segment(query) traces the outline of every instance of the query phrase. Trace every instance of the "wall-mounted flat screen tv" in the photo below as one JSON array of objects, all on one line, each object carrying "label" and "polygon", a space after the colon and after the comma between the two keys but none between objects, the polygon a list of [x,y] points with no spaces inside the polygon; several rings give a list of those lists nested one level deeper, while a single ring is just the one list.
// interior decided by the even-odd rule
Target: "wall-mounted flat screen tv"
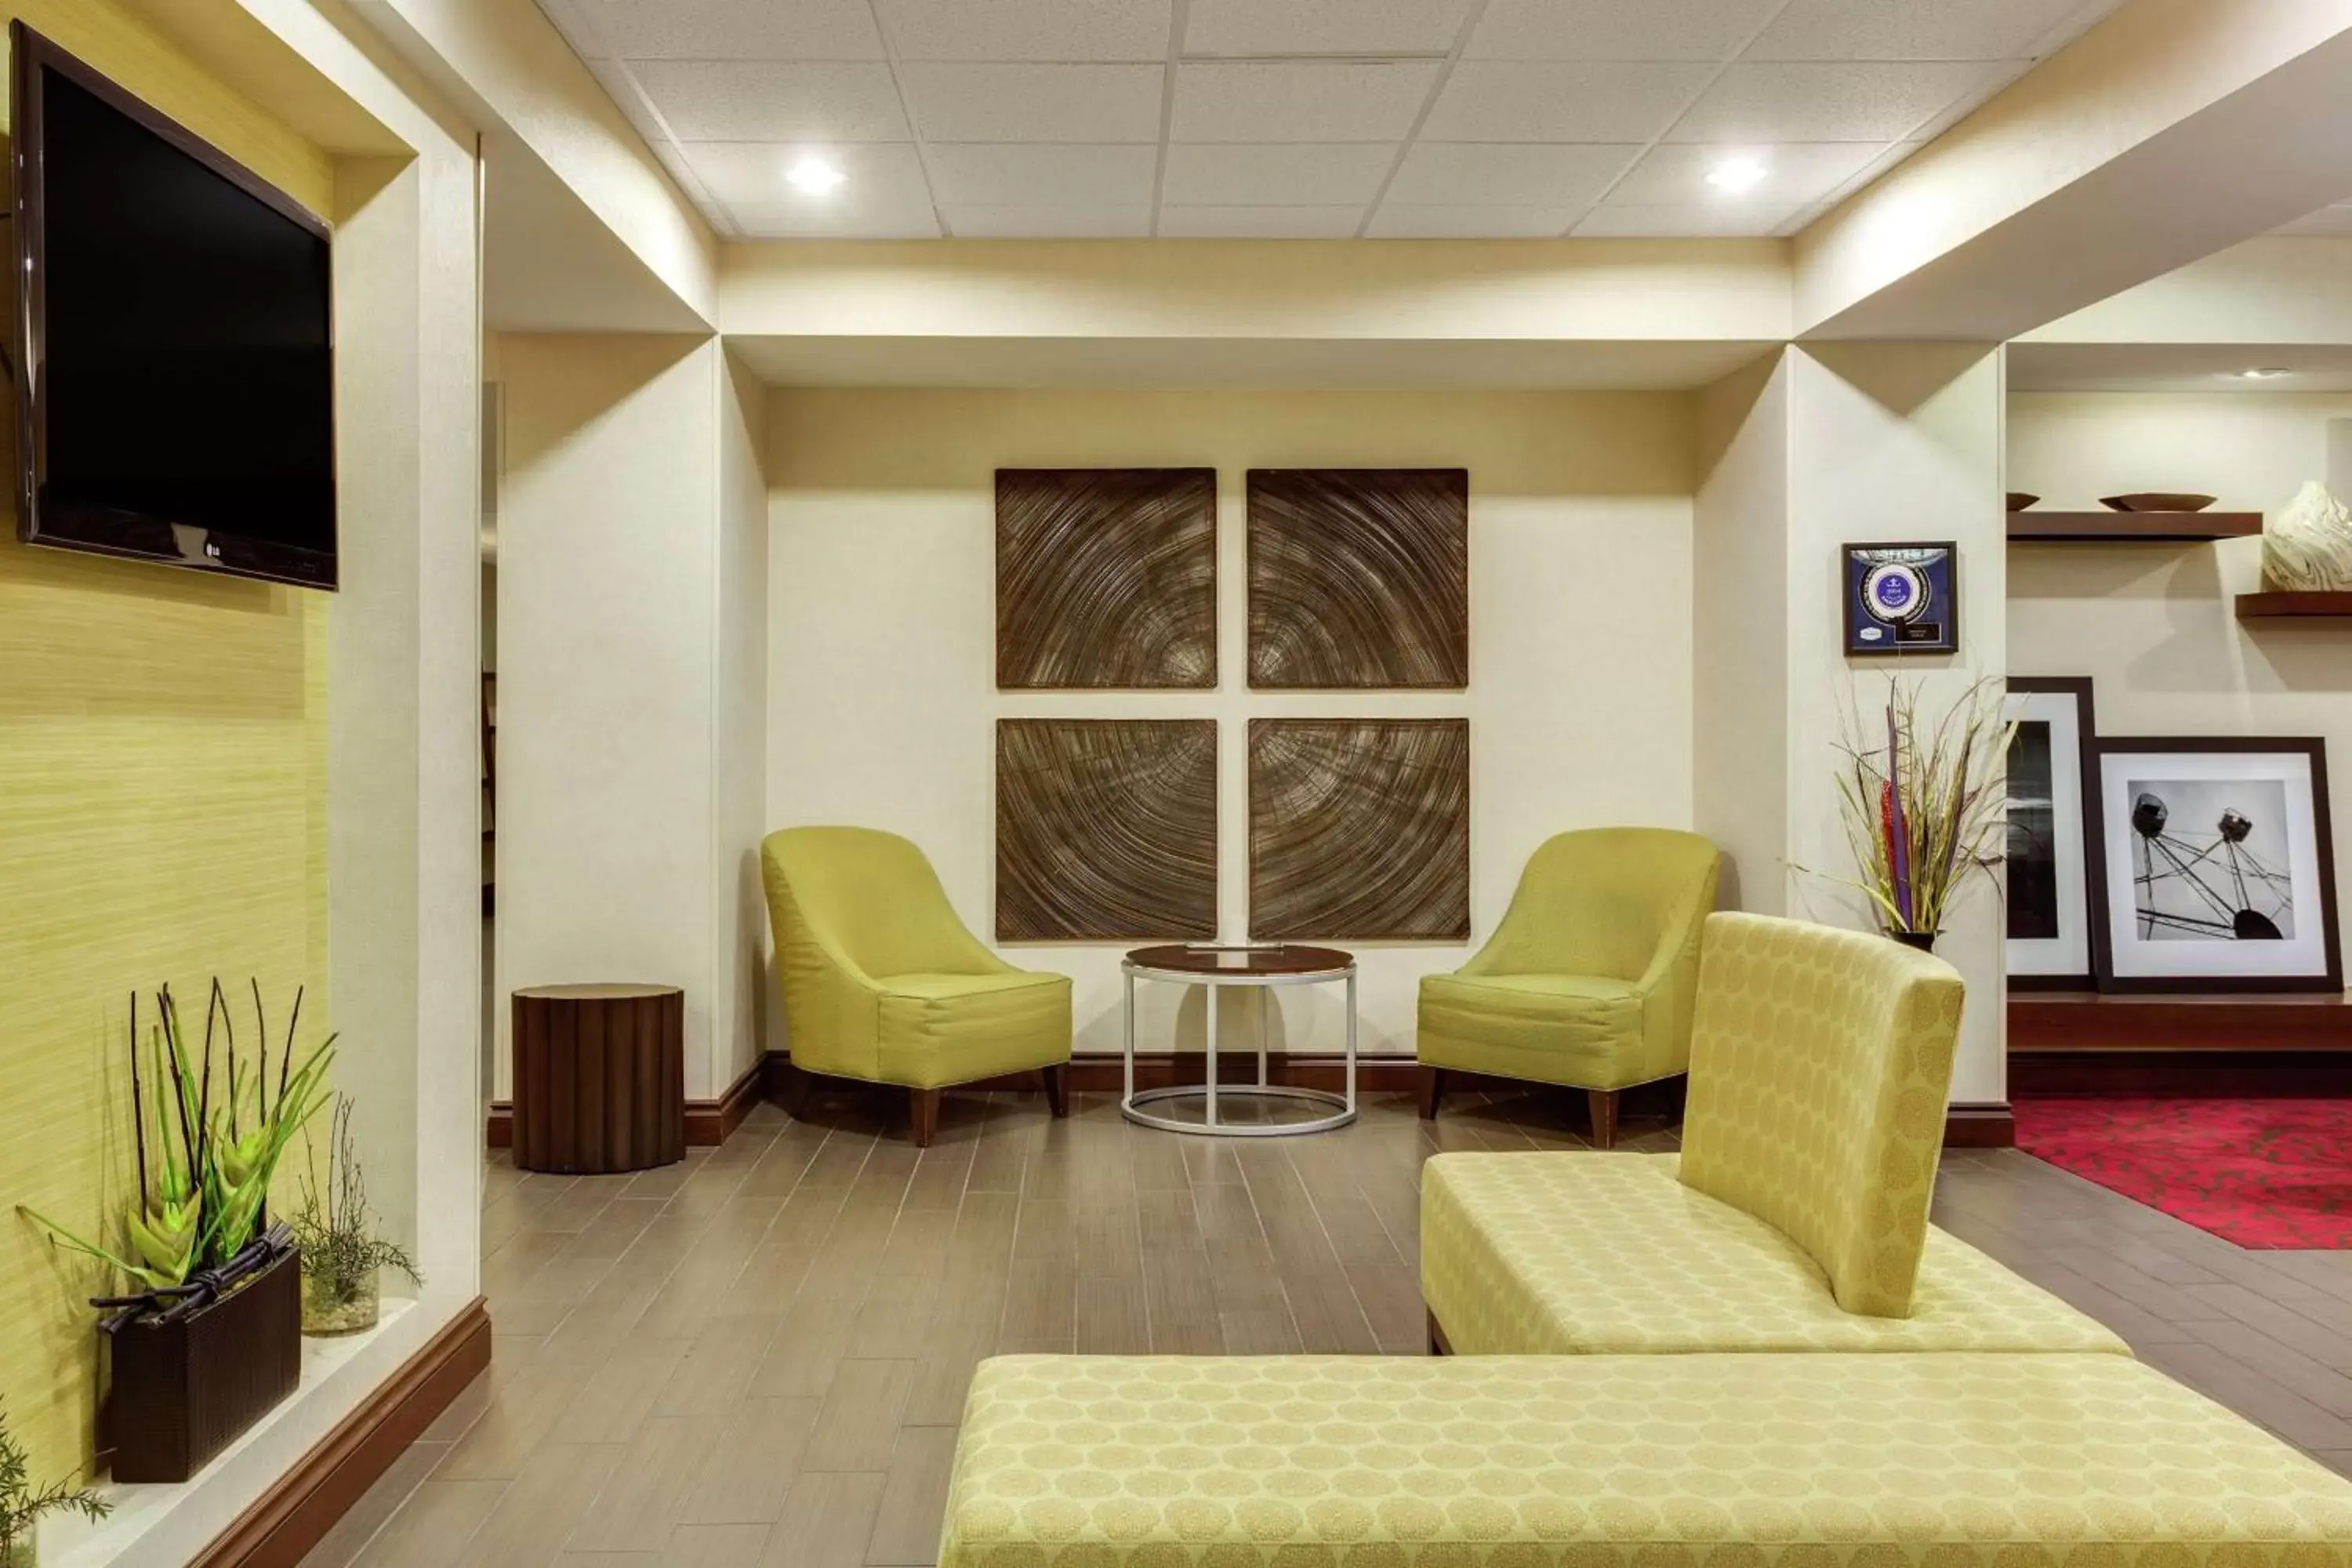
[{"label": "wall-mounted flat screen tv", "polygon": [[146,559],[323,588],[337,584],[330,235],[326,225],[288,195],[19,23],[12,23],[13,241],[19,280],[13,373],[19,426],[20,534],[27,542]]}]

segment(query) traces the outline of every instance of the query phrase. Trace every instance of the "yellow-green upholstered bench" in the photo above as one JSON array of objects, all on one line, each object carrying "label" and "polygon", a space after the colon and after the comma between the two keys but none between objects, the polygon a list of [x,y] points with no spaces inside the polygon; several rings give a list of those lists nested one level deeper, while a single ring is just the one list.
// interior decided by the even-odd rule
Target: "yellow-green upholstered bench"
[{"label": "yellow-green upholstered bench", "polygon": [[2143,1363],[2116,1355],[1822,1354],[1484,1358],[1019,1356],[985,1362],[974,1380],[959,1443],[939,1568],[2342,1568],[2352,1556],[2352,1484]]},{"label": "yellow-green upholstered bench", "polygon": [[1747,1212],[1682,1184],[1675,1154],[1506,1152],[1439,1154],[1423,1164],[1421,1235],[1423,1287],[1436,1346],[1465,1355],[1714,1352],[1923,1351],[2088,1352],[2129,1354],[2114,1332],[1951,1235],[1927,1227],[1907,1317],[1872,1316],[1841,1309],[1822,1267],[1787,1235]]}]

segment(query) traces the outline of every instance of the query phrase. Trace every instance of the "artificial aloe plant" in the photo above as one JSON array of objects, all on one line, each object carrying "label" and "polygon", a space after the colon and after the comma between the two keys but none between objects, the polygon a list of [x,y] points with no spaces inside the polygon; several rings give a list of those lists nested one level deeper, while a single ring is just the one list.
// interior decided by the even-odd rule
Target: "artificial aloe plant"
[{"label": "artificial aloe plant", "polygon": [[[331,1034],[298,1063],[294,1056],[303,993],[298,988],[278,1062],[274,1092],[266,1012],[257,981],[251,986],[259,1044],[255,1061],[239,1056],[230,1002],[216,978],[208,995],[201,1058],[191,1048],[169,986],[160,987],[146,1044],[149,1070],[142,1078],[136,994],[132,995],[129,1050],[138,1196],[124,1218],[122,1252],[83,1237],[28,1207],[22,1209],[61,1245],[113,1267],[147,1291],[173,1295],[198,1273],[221,1269],[250,1247],[263,1227],[270,1181],[293,1138],[331,1097],[323,1083],[338,1038]],[[215,1070],[216,1037],[225,1048],[225,1084]]]},{"label": "artificial aloe plant", "polygon": [[30,1552],[40,1518],[52,1513],[77,1512],[94,1521],[105,1518],[112,1506],[92,1490],[56,1482],[37,1489],[30,1480],[28,1455],[8,1430],[4,1412],[0,1412],[0,1566],[31,1562]]}]

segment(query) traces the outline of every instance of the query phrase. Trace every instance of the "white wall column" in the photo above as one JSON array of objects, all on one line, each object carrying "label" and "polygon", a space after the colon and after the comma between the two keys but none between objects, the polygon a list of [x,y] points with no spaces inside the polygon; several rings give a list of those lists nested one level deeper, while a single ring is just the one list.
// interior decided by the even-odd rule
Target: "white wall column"
[{"label": "white wall column", "polygon": [[759,472],[760,388],[735,371],[716,340],[672,336],[506,334],[497,344],[507,452],[499,504],[499,713],[496,858],[499,1097],[511,1092],[509,992],[530,984],[611,981],[675,984],[686,992],[686,1093],[690,1100],[719,1096],[755,1060],[764,911],[752,895],[765,750],[765,484]]},{"label": "white wall column", "polygon": [[[1981,345],[1873,342],[1790,346],[1771,362],[1711,387],[1702,397],[1703,475],[1696,510],[1696,822],[1731,855],[1738,906],[1861,928],[1874,923],[1861,898],[1830,879],[1851,874],[1834,785],[1842,726],[1881,710],[1890,673],[1918,685],[1924,711],[1937,714],[1979,677],[2006,671],[2006,548],[2001,473],[2003,376],[2000,350]],[[1947,542],[1958,545],[1961,650],[1958,655],[1847,659],[1843,653],[1839,547],[1847,542]],[[1956,1105],[2005,1100],[2003,926],[1996,889],[1979,879],[1958,902],[1937,949],[1969,981],[1969,1002],[1951,1095]]]}]

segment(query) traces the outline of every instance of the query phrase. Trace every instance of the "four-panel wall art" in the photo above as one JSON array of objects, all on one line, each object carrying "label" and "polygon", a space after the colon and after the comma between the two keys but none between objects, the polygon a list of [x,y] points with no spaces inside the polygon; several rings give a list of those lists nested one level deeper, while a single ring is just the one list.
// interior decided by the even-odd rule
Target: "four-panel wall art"
[{"label": "four-panel wall art", "polygon": [[[1247,722],[1248,931],[1253,940],[1467,940],[1469,932],[1469,737],[1466,719],[1265,716]],[[1214,938],[1218,933],[1218,723],[1176,715],[1132,719],[1003,718],[998,724],[996,936],[1003,942]],[[1465,690],[1469,680],[1468,477],[1463,469],[1256,469],[1246,474],[1248,688],[1254,691]],[[1004,690],[1214,690],[1218,683],[1216,475],[1212,468],[1002,469],[996,474],[998,686]]]}]

